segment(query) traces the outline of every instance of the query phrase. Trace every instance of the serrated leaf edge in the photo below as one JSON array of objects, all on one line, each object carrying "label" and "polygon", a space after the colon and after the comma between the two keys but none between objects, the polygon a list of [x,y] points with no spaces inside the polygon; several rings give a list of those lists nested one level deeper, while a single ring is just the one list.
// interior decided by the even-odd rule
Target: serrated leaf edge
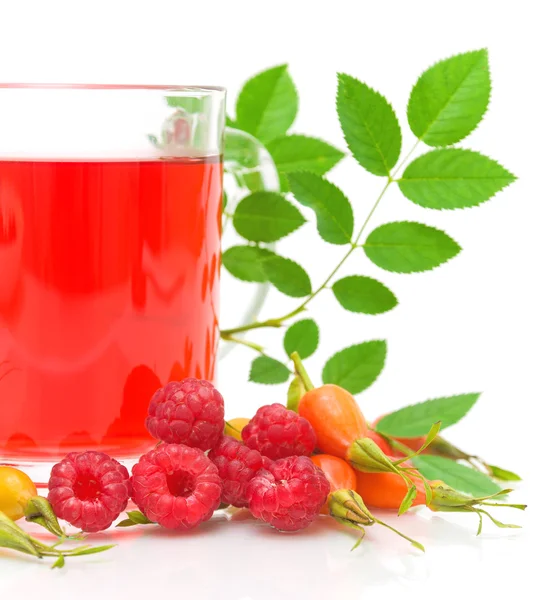
[{"label": "serrated leaf edge", "polygon": [[327,213],[331,220],[347,240],[346,242],[340,243],[329,242],[326,240],[319,234],[322,240],[335,245],[345,245],[351,243],[355,226],[355,217],[352,205],[349,199],[340,187],[339,187],[323,176],[306,170],[298,170],[286,174],[290,190],[296,202],[302,206],[310,210],[315,214],[317,227],[318,231],[318,221],[317,212],[313,208],[302,203],[296,196],[292,190],[291,179],[293,175],[305,174],[320,179],[342,195],[347,201],[350,207],[352,216],[352,229],[350,235],[344,230],[338,221],[336,221],[332,213]]},{"label": "serrated leaf edge", "polygon": [[[288,380],[288,376],[290,376],[291,372],[285,364],[280,361],[269,356],[257,356],[252,362],[250,367],[248,381],[254,383],[262,385],[280,385]],[[287,377],[284,381],[278,382],[262,382],[255,380],[251,378],[253,366],[257,361],[264,359],[268,359],[277,363],[287,369],[288,373]]]},{"label": "serrated leaf edge", "polygon": [[[384,417],[398,412],[407,408],[421,406],[437,400],[449,400],[461,396],[477,396],[471,406],[461,419],[465,417],[474,406],[477,402],[482,393],[483,392],[464,392],[466,393],[454,394],[447,396],[439,396],[431,398],[418,402],[404,406],[395,410],[381,418],[379,422],[375,427],[375,431],[379,431],[378,424],[382,422]],[[442,430],[455,424],[460,421],[458,421],[448,426],[442,424]],[[414,437],[419,437],[419,435],[425,435],[423,434],[411,436]],[[381,431],[382,434],[386,432]],[[393,434],[386,434],[389,435],[395,435]],[[399,436],[402,437],[408,437],[406,436]]]},{"label": "serrated leaf edge", "polygon": [[224,261],[224,257],[228,251],[237,248],[252,248],[261,251],[270,252],[267,249],[261,248],[256,245],[251,243],[245,244],[239,243],[241,244],[236,244],[227,248],[222,252],[221,263],[222,265],[231,276],[237,280],[246,283],[265,284],[269,281],[267,277],[262,281],[252,280],[248,279],[244,279],[236,275],[229,269]]},{"label": "serrated leaf edge", "polygon": [[285,345],[285,341],[289,330],[296,325],[305,321],[309,321],[314,323],[315,327],[315,348],[311,354],[305,356],[303,355],[300,356],[301,359],[309,358],[311,356],[317,351],[319,345],[320,337],[320,329],[317,323],[314,319],[310,318],[304,318],[291,324],[287,329],[283,338],[283,347],[285,351],[289,357],[292,352],[287,352]]},{"label": "serrated leaf edge", "polygon": [[[398,125],[399,142],[400,151],[395,162],[391,167],[387,164],[385,155],[383,153],[377,141],[376,141],[375,145],[379,155],[381,158],[386,171],[382,176],[390,176],[391,170],[398,162],[402,147],[402,133],[398,118],[392,105],[384,95],[374,88],[359,79],[347,74],[343,72],[338,72],[337,75],[338,86],[337,84],[336,108],[340,123],[341,123],[340,119],[339,100],[341,95],[340,92],[340,85],[343,77],[353,80],[358,83],[365,86],[376,95],[382,99],[389,107]],[[341,127],[347,146],[355,160],[360,164],[358,160],[355,157],[349,145],[348,137]],[[374,139],[369,126],[365,124],[372,138]],[[364,169],[363,165],[359,165]]]},{"label": "serrated leaf edge", "polygon": [[[492,87],[490,67],[488,61],[488,48],[479,48],[481,49],[461,52],[436,61],[426,68],[418,77],[410,92],[407,104],[407,121],[412,132],[409,119],[409,107],[412,95],[419,81],[424,75],[428,71],[439,64],[457,57],[478,52],[483,53],[485,57],[487,57],[489,81],[489,96],[487,105],[479,121],[474,128],[469,131],[462,139],[464,139],[476,130],[483,121],[487,113],[491,103],[492,91]],[[434,148],[440,148],[449,147],[449,145],[433,146],[426,144],[428,146]],[[422,141],[427,132],[426,130],[423,137],[417,138]],[[449,104],[450,100],[449,98],[444,108]],[[434,119],[430,126],[433,125]],[[413,135],[417,136],[413,131]]]},{"label": "serrated leaf edge", "polygon": [[[282,140],[288,140],[298,138],[306,140],[312,140],[325,145],[334,151],[339,157],[333,166],[329,170],[333,168],[346,156],[345,152],[334,146],[329,142],[318,137],[304,134],[292,133],[283,136],[279,136],[271,140],[266,145],[267,150],[271,153],[269,146],[275,142]],[[286,171],[281,169],[281,172],[285,174],[303,171],[306,172],[313,172],[306,169],[302,169]],[[281,168],[281,163],[275,161],[277,167]]]},{"label": "serrated leaf edge", "polygon": [[[283,193],[263,190],[259,190],[249,194],[240,200],[235,209],[233,216],[233,226],[238,235],[249,242],[258,243],[271,243],[283,239],[296,231],[307,222],[307,220],[296,206],[286,198]],[[247,220],[254,220],[246,212],[243,216],[239,214],[239,208],[242,204],[244,202],[255,196],[262,196],[267,195],[271,197],[276,197],[286,204],[293,208],[302,220],[291,230],[275,239],[266,239],[258,240],[245,237],[239,230],[237,226],[239,219],[246,221]],[[277,217],[269,217],[258,213],[254,214],[254,218],[268,221],[272,219],[277,219]]]},{"label": "serrated leaf edge", "polygon": [[[488,475],[464,464],[456,462],[451,459],[434,455],[421,455],[412,458],[413,465],[418,468],[419,472],[424,475],[422,467],[422,461],[430,462],[430,460],[436,459],[435,462],[439,462],[439,459],[442,459],[441,462],[446,462],[450,467],[452,463],[454,469],[458,466],[458,470],[462,473],[475,473],[474,478],[484,479],[488,482],[492,482],[497,487],[501,490],[504,489]],[[465,494],[474,497],[473,493],[465,490],[466,486],[461,490],[462,486],[455,488]],[[456,476],[456,470],[452,474],[457,480],[465,480],[460,475]],[[417,466],[419,461],[421,466]]]},{"label": "serrated leaf edge", "polygon": [[322,380],[325,384],[324,377],[324,372],[328,363],[334,358],[340,354],[352,348],[375,342],[380,343],[384,346],[384,356],[381,369],[375,378],[363,391],[374,384],[380,376],[384,370],[386,364],[387,354],[387,341],[380,339],[373,340],[369,340],[364,342],[360,342],[356,344],[352,344],[336,352],[329,357],[323,366],[322,373]]},{"label": "serrated leaf edge", "polygon": [[[347,311],[356,314],[362,314],[368,316],[375,316],[389,312],[398,306],[399,302],[393,291],[389,288],[383,283],[376,279],[372,277],[363,275],[347,275],[339,279],[332,284],[332,288],[333,294],[336,299],[342,308]],[[362,311],[354,310],[343,306],[340,301],[338,297],[334,291],[334,285],[344,280],[351,279],[356,279],[354,278],[368,279],[377,283],[384,287],[392,296],[395,302],[393,306],[383,311],[374,313],[366,313]]]},{"label": "serrated leaf edge", "polygon": [[[457,241],[443,230],[431,225],[426,225],[425,223],[421,223],[417,221],[401,220],[403,221],[391,221],[387,223],[384,223],[376,227],[369,235],[369,236],[380,227],[390,223],[408,223],[419,224],[431,229],[435,229],[443,233],[456,244],[458,249],[456,254],[436,265],[427,269],[423,269],[422,271],[415,271],[411,272],[395,270],[389,270],[379,266],[367,256],[376,267],[386,272],[397,273],[405,275],[415,275],[432,271],[442,266],[457,256],[463,249]],[[368,246],[367,241],[362,246],[363,250]]]},{"label": "serrated leaf edge", "polygon": [[[240,129],[249,133],[247,129],[242,129],[238,119],[238,108],[240,96],[248,83],[252,80],[269,71],[272,71],[276,69],[281,69],[281,72],[275,86],[277,85],[280,79],[284,74],[288,74],[288,75],[292,83],[296,98],[297,113],[299,109],[299,96],[294,82],[288,71],[289,63],[283,63],[258,72],[245,81],[238,92],[235,104],[235,113],[234,128]],[[261,125],[263,117],[265,111],[262,111],[262,118],[258,121]],[[263,141],[264,144],[269,142],[270,141]],[[255,134],[254,137],[258,137]],[[257,125],[256,129],[258,129]]]},{"label": "serrated leaf edge", "polygon": [[[408,164],[400,178],[394,180],[397,184],[402,194],[412,203],[425,209],[439,211],[455,211],[466,210],[478,207],[492,199],[498,194],[506,189],[510,185],[519,179],[497,160],[490,157],[478,151],[468,148],[452,146],[440,147],[432,147],[430,151],[423,153]],[[426,178],[422,179],[418,178],[410,179],[405,178],[404,176],[410,166],[417,160],[432,153],[441,151],[444,150],[459,150],[470,154],[474,154],[490,160],[496,164],[510,176],[506,181],[505,185],[494,193],[488,198],[470,206],[458,207],[445,207],[439,208],[422,205],[417,203],[406,195],[401,188],[400,183],[403,181],[435,181],[435,178]],[[441,181],[458,181],[467,179],[478,180],[489,179],[493,180],[496,178],[472,178],[459,177],[455,178],[441,178]]]}]

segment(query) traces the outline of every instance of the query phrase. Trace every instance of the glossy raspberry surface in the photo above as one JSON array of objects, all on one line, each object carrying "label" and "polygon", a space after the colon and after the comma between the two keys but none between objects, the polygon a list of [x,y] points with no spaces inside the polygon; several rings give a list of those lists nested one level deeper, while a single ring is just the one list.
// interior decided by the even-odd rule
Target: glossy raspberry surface
[{"label": "glossy raspberry surface", "polygon": [[170,529],[190,529],[209,519],[220,504],[222,489],[222,482],[216,466],[201,450],[180,444],[162,444],[153,450],[142,456],[132,470],[133,500],[148,519]]},{"label": "glossy raspberry surface", "polygon": [[213,447],[223,433],[224,425],[224,402],[222,396],[210,382],[193,378],[187,378],[179,382],[171,382],[155,392],[149,405],[146,426],[153,437],[167,443],[178,443],[198,448],[205,451]]},{"label": "glossy raspberry surface", "polygon": [[262,406],[242,431],[243,442],[250,448],[257,450],[262,454],[274,460],[286,457],[302,455],[309,456],[314,451],[316,443],[316,435],[310,423],[293,411],[289,410],[280,403]]},{"label": "glossy raspberry surface", "polygon": [[95,532],[107,529],[126,507],[131,493],[130,477],[127,468],[103,452],[88,451],[81,453],[70,453],[59,463],[53,467],[48,484],[48,498],[57,517],[64,520],[86,532]]},{"label": "glossy raspberry surface", "polygon": [[268,467],[260,470],[251,480],[247,488],[247,499],[250,510],[255,517],[264,521],[281,531],[295,531],[305,528],[316,518],[324,504],[330,491],[330,484],[322,471],[308,457],[298,456],[276,460]]},{"label": "glossy raspberry surface", "polygon": [[237,507],[247,507],[246,489],[249,482],[259,469],[270,464],[271,460],[261,455],[258,451],[250,449],[240,442],[229,436],[223,436],[218,443],[209,453],[209,457],[217,467],[222,481],[222,502]]}]

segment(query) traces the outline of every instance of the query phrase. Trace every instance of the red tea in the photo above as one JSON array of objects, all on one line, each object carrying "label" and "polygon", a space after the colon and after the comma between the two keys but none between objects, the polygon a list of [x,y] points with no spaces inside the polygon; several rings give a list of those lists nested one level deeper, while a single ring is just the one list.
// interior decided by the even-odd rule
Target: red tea
[{"label": "red tea", "polygon": [[219,158],[133,161],[0,161],[0,459],[50,460],[73,450],[101,449],[121,458],[134,456],[150,446],[152,441],[143,425],[148,403],[153,392],[167,381],[192,376],[213,380],[218,336],[218,296],[220,257],[220,225],[222,166]]}]

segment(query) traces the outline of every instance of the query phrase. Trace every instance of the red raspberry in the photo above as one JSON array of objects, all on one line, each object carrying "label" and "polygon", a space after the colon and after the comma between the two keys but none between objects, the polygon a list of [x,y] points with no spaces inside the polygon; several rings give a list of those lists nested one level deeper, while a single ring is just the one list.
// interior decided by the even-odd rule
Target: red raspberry
[{"label": "red raspberry", "polygon": [[171,382],[155,392],[150,402],[146,422],[146,426],[152,436],[167,443],[179,443],[198,448],[205,451],[213,447],[223,433],[224,425],[224,403],[223,398],[210,382],[189,377],[180,382]]},{"label": "red raspberry", "polygon": [[311,455],[316,445],[316,435],[310,423],[302,417],[278,403],[261,407],[256,414],[244,428],[241,433],[243,441],[248,447],[257,450],[262,454],[274,460],[291,456],[302,455]]},{"label": "red raspberry", "polygon": [[201,450],[180,444],[162,444],[141,457],[138,463],[132,469],[133,500],[148,519],[170,529],[190,529],[209,519],[219,506],[222,489],[222,483],[215,465]]},{"label": "red raspberry", "polygon": [[295,456],[274,461],[270,466],[259,471],[256,476],[252,478],[247,488],[247,498],[250,510],[254,516],[270,524],[277,529],[283,531],[294,531],[307,527],[319,513],[325,502],[330,491],[330,484],[321,469],[314,465],[310,458],[301,456]]},{"label": "red raspberry", "polygon": [[81,453],[72,452],[53,467],[48,484],[48,499],[58,517],[87,532],[95,532],[107,529],[126,507],[131,493],[131,485],[127,469],[117,461],[102,452],[88,451]]},{"label": "red raspberry", "polygon": [[209,452],[208,456],[217,467],[222,481],[222,491],[221,502],[238,507],[247,507],[246,489],[249,482],[262,467],[267,466],[271,463],[270,459],[261,455],[258,451],[249,448],[230,436],[223,436],[215,447]]}]

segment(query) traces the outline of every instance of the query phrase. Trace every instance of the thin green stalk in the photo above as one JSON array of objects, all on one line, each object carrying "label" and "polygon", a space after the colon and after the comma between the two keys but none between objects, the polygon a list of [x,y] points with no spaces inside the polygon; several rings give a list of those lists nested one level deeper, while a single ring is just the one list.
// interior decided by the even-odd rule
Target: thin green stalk
[{"label": "thin green stalk", "polygon": [[415,547],[425,553],[425,549],[423,545],[409,537],[403,533],[384,522],[375,518],[375,522],[380,525],[390,530],[411,543]]},{"label": "thin green stalk", "polygon": [[293,352],[290,357],[294,364],[295,370],[297,374],[300,378],[303,384],[306,391],[310,391],[314,389],[314,386],[297,352]]},{"label": "thin green stalk", "polygon": [[359,241],[366,227],[370,220],[383,197],[388,188],[393,181],[392,177],[388,177],[388,179],[384,187],[375,202],[371,210],[367,216],[361,227],[354,243],[353,244],[353,248],[358,247]]},{"label": "thin green stalk", "polygon": [[[281,319],[269,319],[264,321],[247,324],[237,327],[220,331],[221,339],[227,339],[235,334],[255,329],[272,327],[273,328],[279,328],[283,325]],[[291,317],[286,316],[287,319]]]},{"label": "thin green stalk", "polygon": [[232,335],[222,334],[221,336],[224,340],[228,341],[248,347],[260,353],[260,354],[264,354],[263,347],[253,342],[247,340],[243,338],[239,338]]},{"label": "thin green stalk", "polygon": [[391,176],[391,178],[393,181],[400,170],[405,164],[409,159],[415,151],[420,143],[421,140],[417,140],[413,147],[412,148],[406,155],[403,159],[397,166]]},{"label": "thin green stalk", "polygon": [[387,436],[378,432],[389,444],[392,448],[397,450],[404,454],[409,459],[415,452],[411,449],[391,436]]}]

